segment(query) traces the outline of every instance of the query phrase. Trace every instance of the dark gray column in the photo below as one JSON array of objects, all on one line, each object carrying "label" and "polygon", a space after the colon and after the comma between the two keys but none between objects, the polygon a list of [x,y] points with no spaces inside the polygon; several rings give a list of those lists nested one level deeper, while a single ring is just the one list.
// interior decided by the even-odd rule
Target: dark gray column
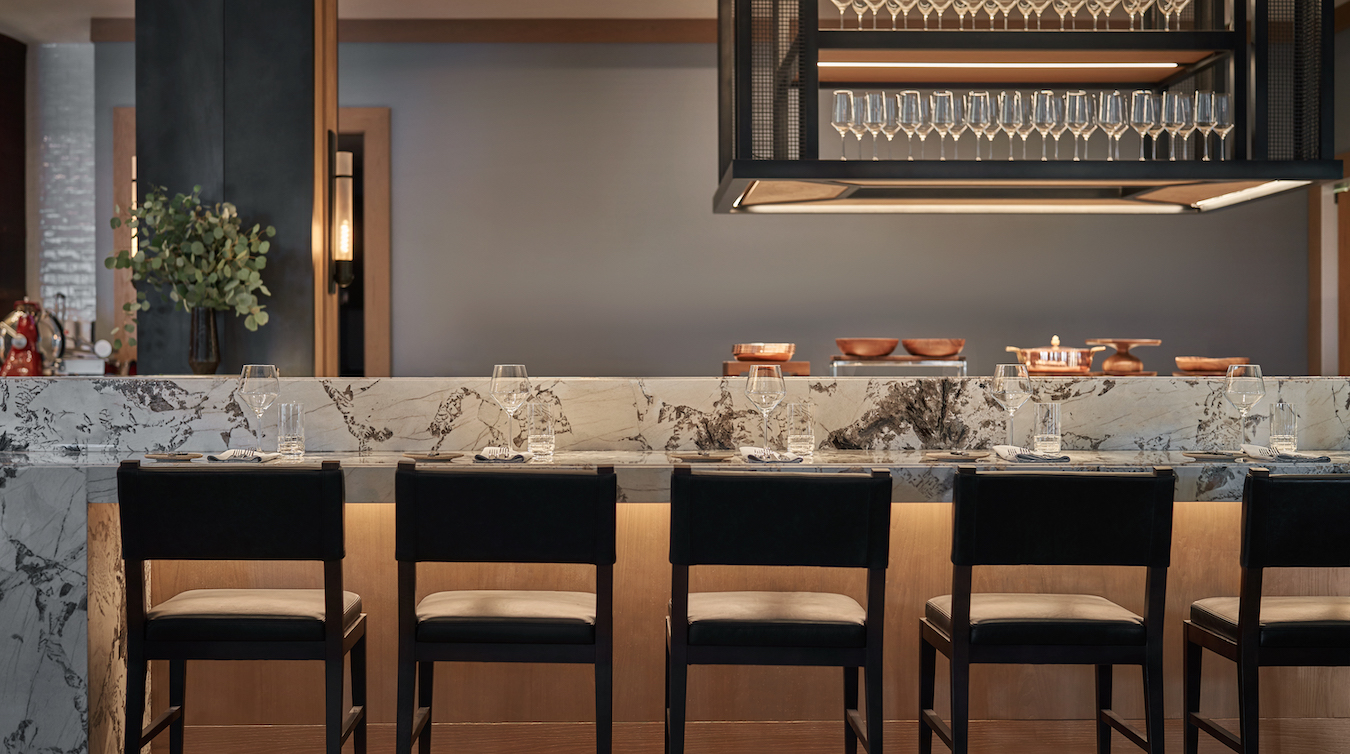
[{"label": "dark gray column", "polygon": [[[136,77],[138,188],[162,184],[173,194],[200,185],[204,202],[234,202],[245,222],[276,226],[263,279],[273,295],[261,298],[271,316],[269,324],[249,333],[231,311],[218,313],[221,339],[221,374],[237,373],[243,363],[276,363],[285,377],[313,374],[314,350],[312,240],[314,113],[314,0],[136,0]],[[139,373],[187,373],[188,314],[158,303],[140,316]]]},{"label": "dark gray column", "polygon": [[25,125],[26,103],[25,94],[27,45],[0,34],[0,167],[0,217],[0,312],[8,312],[13,301],[22,298],[26,291],[26,242],[25,175],[26,129]]}]

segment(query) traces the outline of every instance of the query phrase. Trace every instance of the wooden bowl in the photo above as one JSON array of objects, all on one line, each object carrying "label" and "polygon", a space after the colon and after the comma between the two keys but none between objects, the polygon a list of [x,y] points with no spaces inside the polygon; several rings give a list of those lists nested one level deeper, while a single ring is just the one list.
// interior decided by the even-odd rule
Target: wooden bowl
[{"label": "wooden bowl", "polygon": [[1250,364],[1250,357],[1210,357],[1176,356],[1175,361],[1178,369],[1187,372],[1225,372],[1228,366],[1236,364]]},{"label": "wooden bowl", "polygon": [[911,355],[933,358],[943,358],[955,356],[960,353],[964,346],[966,339],[925,338],[927,339],[908,339],[901,341],[904,347]]},{"label": "wooden bowl", "polygon": [[789,343],[748,343],[746,344],[734,344],[733,349],[733,354],[737,361],[762,361],[785,362],[791,359],[795,352],[795,344]]},{"label": "wooden bowl", "polygon": [[899,339],[889,338],[837,338],[836,343],[842,354],[864,358],[872,358],[886,356],[892,353],[899,343]]}]

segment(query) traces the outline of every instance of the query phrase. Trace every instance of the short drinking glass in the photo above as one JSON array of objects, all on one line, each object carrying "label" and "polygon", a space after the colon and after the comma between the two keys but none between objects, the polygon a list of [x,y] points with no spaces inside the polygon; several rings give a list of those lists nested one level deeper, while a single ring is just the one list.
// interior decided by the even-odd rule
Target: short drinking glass
[{"label": "short drinking glass", "polygon": [[527,439],[529,452],[533,455],[533,461],[547,462],[552,460],[555,446],[555,438],[552,417],[546,406],[534,403],[530,403],[529,409]]},{"label": "short drinking glass", "polygon": [[291,402],[279,404],[278,450],[284,459],[291,460],[298,460],[303,458],[305,450],[304,415],[304,404]]},{"label": "short drinking glass", "polygon": [[810,405],[805,403],[791,403],[789,407],[789,420],[787,442],[787,448],[789,453],[800,456],[813,456],[815,443],[813,418]]},{"label": "short drinking glass", "polygon": [[1059,453],[1061,449],[1060,403],[1056,402],[1035,403],[1035,421],[1033,433],[1033,451],[1037,453]]},{"label": "short drinking glass", "polygon": [[1270,410],[1270,429],[1269,448],[1276,453],[1294,453],[1297,448],[1297,417],[1295,407],[1292,403],[1278,402],[1271,405]]}]

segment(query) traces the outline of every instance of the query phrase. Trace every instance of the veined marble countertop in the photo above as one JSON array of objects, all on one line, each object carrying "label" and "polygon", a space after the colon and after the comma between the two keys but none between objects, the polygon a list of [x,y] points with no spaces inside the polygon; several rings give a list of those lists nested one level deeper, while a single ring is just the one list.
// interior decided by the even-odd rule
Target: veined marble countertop
[{"label": "veined marble countertop", "polygon": [[[1200,462],[1173,451],[1067,451],[1069,463],[1010,463],[998,461],[992,455],[972,461],[926,461],[922,451],[904,450],[845,451],[826,450],[803,462],[791,464],[749,464],[737,458],[722,462],[693,464],[694,468],[833,473],[886,467],[893,475],[893,502],[949,502],[957,466],[971,463],[978,467],[1023,470],[1135,471],[1154,466],[1169,466],[1177,472],[1177,501],[1240,501],[1246,469],[1256,466],[1270,467],[1280,473],[1350,473],[1350,451],[1325,451],[1331,462],[1318,464],[1275,464],[1234,461]],[[470,450],[461,458],[422,466],[476,467],[502,470],[615,466],[621,502],[648,503],[669,502],[670,475],[679,462],[663,451],[558,451],[550,463],[506,464],[474,464]],[[142,452],[0,452],[0,467],[13,470],[47,467],[85,470],[88,503],[116,503],[115,467],[123,460],[143,459]],[[408,458],[401,453],[309,452],[306,463],[336,460],[344,467],[348,503],[391,503],[394,499],[394,466]],[[212,464],[200,458],[193,465],[227,469],[227,464]],[[271,461],[265,467],[285,466],[286,461]],[[5,491],[7,479],[0,474],[0,492]]]}]

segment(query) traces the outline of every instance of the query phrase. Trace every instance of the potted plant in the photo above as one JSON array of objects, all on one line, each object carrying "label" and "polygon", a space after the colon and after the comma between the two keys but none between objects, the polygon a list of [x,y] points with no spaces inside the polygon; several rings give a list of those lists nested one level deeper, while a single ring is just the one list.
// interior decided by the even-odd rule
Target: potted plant
[{"label": "potted plant", "polygon": [[[216,310],[232,311],[245,318],[244,325],[250,332],[267,323],[269,316],[255,292],[271,296],[261,277],[275,229],[255,224],[246,231],[234,205],[227,202],[204,206],[199,197],[201,187],[196,185],[190,195],[178,194],[169,200],[164,187],[152,187],[140,205],[125,213],[118,207],[110,225],[115,229],[125,224],[132,229],[133,249],[117,251],[104,261],[107,269],[130,269],[133,282],[163,291],[167,287],[169,300],[192,316],[189,364],[195,374],[214,374],[220,360],[215,318]],[[138,290],[136,302],[124,304],[124,310],[133,313],[150,309],[144,290]],[[125,331],[130,345],[135,345],[134,321],[114,330],[114,348],[121,348],[120,330]]]}]

